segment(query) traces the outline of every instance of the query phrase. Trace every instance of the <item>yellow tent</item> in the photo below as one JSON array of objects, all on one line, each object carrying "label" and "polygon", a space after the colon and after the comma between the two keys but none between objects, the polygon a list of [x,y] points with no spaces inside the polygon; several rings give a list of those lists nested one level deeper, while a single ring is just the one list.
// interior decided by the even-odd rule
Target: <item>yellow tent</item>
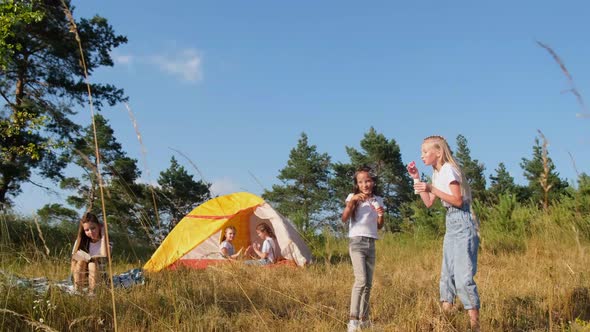
[{"label": "yellow tent", "polygon": [[246,192],[241,192],[218,197],[204,203],[194,209],[180,221],[164,240],[148,262],[144,265],[144,270],[155,272],[171,266],[183,265],[201,268],[213,263],[225,260],[220,254],[219,247],[222,233],[226,227],[233,226],[237,229],[233,244],[236,249],[244,248],[253,243],[262,241],[256,236],[255,227],[261,222],[265,222],[273,228],[282,256],[300,266],[306,265],[311,262],[311,252],[290,221],[276,211],[260,197]]}]

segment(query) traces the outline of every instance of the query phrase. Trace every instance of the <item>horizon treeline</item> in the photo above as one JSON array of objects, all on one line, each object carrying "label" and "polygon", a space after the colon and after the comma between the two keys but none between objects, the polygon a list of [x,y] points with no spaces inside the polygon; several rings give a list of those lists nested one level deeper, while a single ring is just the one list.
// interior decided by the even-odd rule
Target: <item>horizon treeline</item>
[{"label": "horizon treeline", "polygon": [[[80,210],[92,211],[101,216],[102,197],[104,197],[108,221],[112,231],[130,234],[156,244],[192,209],[213,197],[210,190],[211,184],[194,178],[172,155],[168,168],[159,173],[156,186],[138,181],[141,175],[136,160],[127,156],[109,123],[102,115],[96,114],[94,122],[81,130],[82,135],[74,141],[71,163],[82,170],[80,177],[61,177],[59,188],[70,193],[65,202],[47,204],[36,212],[43,223],[61,223],[76,224]],[[427,210],[413,191],[413,182],[407,173],[399,147],[394,139],[389,139],[371,127],[359,143],[360,149],[345,147],[349,157],[349,163],[332,162],[328,153],[317,152],[317,147],[309,142],[307,135],[303,132],[290,152],[288,161],[277,177],[279,183],[264,191],[262,197],[293,222],[303,235],[312,237],[326,230],[336,233],[345,231],[340,219],[344,198],[352,189],[354,172],[360,166],[370,166],[378,178],[377,192],[383,197],[386,204],[386,231],[397,232],[413,227],[441,228],[443,217],[442,205],[435,206],[434,210]],[[474,204],[479,215],[484,216],[486,209],[510,202],[545,210],[564,199],[572,199],[579,195],[590,196],[590,176],[581,173],[575,189],[560,177],[542,140],[536,137],[531,156],[522,158],[520,165],[528,183],[523,185],[516,184],[513,177],[501,162],[487,180],[484,174],[486,167],[482,162],[472,157],[467,138],[458,134],[453,155],[467,177],[473,192]],[[92,161],[94,157],[94,127],[101,156],[100,171]],[[430,168],[422,168],[422,180],[429,181]],[[99,171],[104,194],[100,196]]]}]

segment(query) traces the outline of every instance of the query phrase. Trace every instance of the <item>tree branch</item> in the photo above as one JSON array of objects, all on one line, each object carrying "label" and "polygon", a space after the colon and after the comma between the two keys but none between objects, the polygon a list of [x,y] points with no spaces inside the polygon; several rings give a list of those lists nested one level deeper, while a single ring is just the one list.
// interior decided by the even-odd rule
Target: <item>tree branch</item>
[{"label": "tree branch", "polygon": [[25,181],[35,186],[48,191],[54,194],[59,195],[59,194],[60,193],[53,189],[42,185],[32,181],[32,180],[28,179],[30,180]]},{"label": "tree branch", "polygon": [[1,89],[0,92],[0,94],[4,99],[10,106],[10,107],[15,108],[16,106],[16,105],[12,103],[4,93]]}]

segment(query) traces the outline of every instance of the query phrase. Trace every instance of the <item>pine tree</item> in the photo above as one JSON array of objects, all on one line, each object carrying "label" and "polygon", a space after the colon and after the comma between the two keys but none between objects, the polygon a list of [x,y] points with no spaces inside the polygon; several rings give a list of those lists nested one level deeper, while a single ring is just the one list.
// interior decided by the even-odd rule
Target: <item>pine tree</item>
[{"label": "pine tree", "polygon": [[265,190],[263,198],[273,203],[278,211],[292,220],[303,233],[311,234],[326,223],[326,209],[329,199],[328,181],[330,168],[330,157],[325,153],[318,153],[316,145],[309,145],[308,136],[303,132],[296,147],[290,151],[289,159],[286,166],[280,170],[278,178],[283,184],[272,186],[272,190]]},{"label": "pine tree", "polygon": [[[558,199],[565,191],[568,186],[567,182],[559,178],[559,173],[556,172],[554,163],[548,155],[547,147],[540,144],[540,140],[536,137],[534,142],[533,151],[533,155],[531,159],[522,158],[520,165],[524,172],[524,176],[528,181],[528,188],[532,194],[532,199],[542,205]],[[546,152],[544,159],[544,148]],[[547,192],[547,197],[544,196]]]},{"label": "pine tree", "polygon": [[0,4],[0,69],[5,70],[10,57],[15,53],[13,52],[22,48],[22,45],[15,43],[15,26],[21,24],[29,24],[33,22],[39,22],[43,16],[42,12],[34,9],[32,1],[12,0],[3,0]]},{"label": "pine tree", "polygon": [[[11,47],[3,52],[0,65],[0,97],[4,102],[3,109],[0,113],[0,205],[10,203],[10,197],[20,194],[22,183],[28,181],[35,170],[41,177],[56,180],[61,179],[63,170],[68,163],[66,148],[77,135],[80,127],[71,120],[76,105],[88,106],[88,91],[81,62],[80,49],[75,34],[71,32],[71,23],[65,13],[61,0],[11,1],[0,4],[3,16],[12,4],[25,10],[19,14],[24,21],[14,21],[14,17],[2,16],[1,23],[8,17],[9,24],[0,27],[0,43]],[[106,19],[96,16],[90,19],[80,19],[76,24],[83,50],[88,76],[100,67],[114,65],[109,52],[128,40],[123,36],[116,35]],[[110,85],[92,83],[91,87],[94,106],[98,111],[106,103],[111,106],[126,99],[122,90]],[[65,0],[66,7],[70,5],[70,0]]]},{"label": "pine tree", "polygon": [[490,175],[489,178],[490,178],[489,199],[495,203],[497,202],[497,198],[502,194],[516,194],[517,190],[516,185],[513,178],[505,167],[504,163],[500,162],[497,169],[495,169],[496,175]]},{"label": "pine tree", "polygon": [[490,175],[489,177],[491,182],[490,185],[490,192],[500,193],[513,192],[515,187],[514,178],[510,174],[506,168],[504,163],[500,162],[498,165],[498,168],[495,169],[496,175]]},{"label": "pine tree", "polygon": [[75,190],[76,194],[68,197],[67,202],[77,208],[92,211],[98,215],[102,215],[102,207],[100,191],[99,172],[103,182],[103,194],[105,202],[107,217],[110,224],[115,225],[125,231],[150,233],[153,220],[146,220],[142,215],[145,207],[138,204],[145,194],[143,186],[136,183],[141,174],[137,166],[137,161],[127,156],[121,145],[116,139],[113,130],[106,119],[98,113],[94,119],[100,155],[100,169],[97,165],[94,138],[94,126],[90,124],[82,130],[83,136],[75,140],[72,157],[73,163],[81,168],[84,172],[80,178],[71,177],[62,179],[61,185],[62,189]]},{"label": "pine tree", "polygon": [[408,204],[414,200],[413,184],[402,161],[399,147],[394,139],[389,140],[382,134],[378,133],[372,126],[360,142],[361,152],[351,147],[345,147],[350,158],[350,164],[334,164],[335,175],[331,182],[334,203],[332,205],[340,208],[340,213],[346,195],[351,192],[354,182],[354,170],[361,166],[370,166],[378,178],[377,193],[383,197],[387,209],[386,214],[388,215],[387,226],[389,230],[397,230],[403,217],[411,213]]},{"label": "pine tree", "polygon": [[157,182],[161,187],[157,190],[159,199],[158,207],[160,212],[167,217],[165,221],[171,230],[181,219],[193,209],[211,198],[210,188],[211,184],[203,182],[202,180],[196,181],[193,179],[193,175],[190,175],[183,166],[179,165],[176,159],[172,156],[169,168],[161,172]]},{"label": "pine tree", "polygon": [[467,145],[468,143],[467,139],[462,135],[457,135],[457,149],[454,157],[461,168],[471,188],[473,199],[482,202],[484,202],[486,198],[486,181],[484,173],[485,166],[476,159],[471,159],[470,150]]},{"label": "pine tree", "polygon": [[74,224],[79,221],[80,217],[77,211],[63,206],[63,205],[56,203],[51,204],[47,204],[41,208],[37,210],[37,214],[42,222],[47,223],[55,223]]}]

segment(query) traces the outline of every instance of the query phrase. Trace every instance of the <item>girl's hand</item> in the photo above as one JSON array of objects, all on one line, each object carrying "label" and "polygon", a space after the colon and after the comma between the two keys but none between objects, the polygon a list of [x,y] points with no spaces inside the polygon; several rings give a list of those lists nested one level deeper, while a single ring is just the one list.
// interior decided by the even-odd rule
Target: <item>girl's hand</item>
[{"label": "girl's hand", "polygon": [[419,193],[424,192],[430,192],[431,190],[430,186],[428,183],[424,182],[416,182],[413,187],[415,191]]},{"label": "girl's hand", "polygon": [[414,160],[407,165],[407,169],[411,177],[415,179],[419,178],[419,173]]},{"label": "girl's hand", "polygon": [[258,243],[254,243],[254,249],[256,250],[260,250],[260,244]]},{"label": "girl's hand", "polygon": [[368,198],[365,194],[361,193],[358,193],[353,196],[350,201],[355,204],[358,204],[358,202],[364,201]]},{"label": "girl's hand", "polygon": [[383,216],[384,212],[384,211],[383,207],[380,207],[376,209],[375,210],[379,216]]}]

